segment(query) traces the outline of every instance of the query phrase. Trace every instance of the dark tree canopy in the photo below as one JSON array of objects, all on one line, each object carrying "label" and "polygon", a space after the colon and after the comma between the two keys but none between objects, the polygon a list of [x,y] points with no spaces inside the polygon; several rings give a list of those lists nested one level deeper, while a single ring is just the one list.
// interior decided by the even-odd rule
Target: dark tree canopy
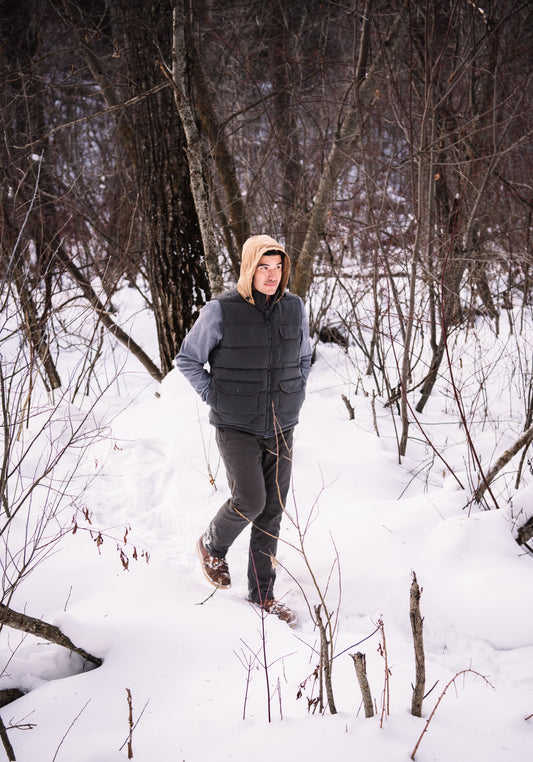
[{"label": "dark tree canopy", "polygon": [[[187,40],[187,92],[181,93],[172,79],[174,2],[52,0],[46,2],[0,2],[3,145],[1,185],[3,279],[15,288],[31,341],[52,387],[58,384],[47,329],[52,294],[74,280],[110,328],[113,290],[124,281],[135,287],[144,282],[156,325],[161,373],[166,374],[185,334],[211,292],[203,234],[190,181],[190,156],[178,106],[185,97],[202,143],[201,169],[221,271],[227,284],[237,278],[241,244],[250,233],[267,232],[283,241],[293,263],[293,289],[307,298],[318,275],[355,266],[371,287],[379,274],[389,280],[403,332],[407,310],[397,277],[424,279],[430,304],[432,358],[423,397],[431,393],[447,334],[465,319],[465,285],[485,313],[497,321],[503,282],[529,296],[531,243],[531,74],[532,12],[529,3],[513,0],[478,5],[468,1],[433,3],[370,0],[364,2],[195,2],[180,0]],[[104,291],[98,295],[87,286],[96,278]]]}]

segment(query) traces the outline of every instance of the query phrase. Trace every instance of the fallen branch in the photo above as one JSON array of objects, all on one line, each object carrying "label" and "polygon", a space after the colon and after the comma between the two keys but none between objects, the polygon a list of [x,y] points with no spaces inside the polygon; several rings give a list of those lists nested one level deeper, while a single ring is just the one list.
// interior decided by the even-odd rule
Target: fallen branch
[{"label": "fallen branch", "polygon": [[519,528],[517,538],[516,540],[519,545],[523,545],[527,543],[533,536],[533,517],[530,517],[526,523],[521,527]]},{"label": "fallen branch", "polygon": [[16,611],[0,603],[0,624],[43,638],[48,641],[64,647],[81,656],[84,660],[88,661],[97,666],[101,666],[103,660],[90,654],[83,649],[75,646],[69,638],[61,632],[58,627],[45,622],[41,620]]},{"label": "fallen branch", "polygon": [[515,443],[504,452],[486,474],[484,478],[477,488],[474,493],[474,500],[479,504],[486,490],[497,475],[522,448],[528,446],[533,440],[533,426],[530,426],[516,441]]}]

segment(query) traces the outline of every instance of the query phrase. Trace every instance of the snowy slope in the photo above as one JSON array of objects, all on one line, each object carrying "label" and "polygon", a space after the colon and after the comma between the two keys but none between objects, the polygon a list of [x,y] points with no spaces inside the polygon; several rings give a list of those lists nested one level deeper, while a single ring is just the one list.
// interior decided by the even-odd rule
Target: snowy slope
[{"label": "snowy slope", "polygon": [[[200,571],[193,544],[228,493],[206,409],[176,370],[159,385],[149,383],[137,368],[129,379],[130,360],[121,372],[120,386],[105,394],[91,414],[100,433],[84,454],[77,496],[91,523],[77,513],[78,532],[69,534],[19,588],[11,605],[57,624],[78,645],[103,658],[103,667],[80,673],[80,660],[49,644],[4,632],[1,641],[4,670],[0,686],[17,685],[29,693],[0,712],[6,726],[31,724],[33,728],[8,731],[18,760],[29,762],[115,762],[128,757],[128,689],[135,726],[131,738],[132,759],[142,762],[302,759],[312,762],[328,758],[390,761],[409,758],[431,712],[448,681],[465,670],[443,697],[415,756],[422,762],[513,761],[525,759],[532,749],[533,714],[533,558],[516,544],[513,516],[530,505],[531,489],[527,486],[500,510],[465,509],[469,496],[419,436],[410,444],[406,458],[399,464],[391,412],[377,400],[374,420],[370,396],[355,392],[353,365],[340,348],[320,344],[295,442],[293,490],[282,529],[277,594],[299,613],[300,625],[295,631],[271,616],[263,620],[245,599],[246,536],[241,536],[228,555],[233,589],[213,593]],[[319,602],[314,577],[337,621],[333,686],[338,715],[308,713],[319,641],[308,610]],[[409,617],[409,591],[414,571],[421,587],[428,691],[421,720],[410,716],[414,656]],[[424,417],[462,481],[468,485],[462,431],[437,390]],[[365,720],[351,655],[364,651],[377,715]],[[384,715],[385,660],[381,651],[385,632],[391,714]],[[347,395],[356,413],[351,421],[340,395]],[[303,558],[296,523],[305,536]],[[493,457],[493,441],[487,444],[487,457]],[[271,698],[268,722],[267,677]],[[101,530],[103,545],[94,542]]]}]

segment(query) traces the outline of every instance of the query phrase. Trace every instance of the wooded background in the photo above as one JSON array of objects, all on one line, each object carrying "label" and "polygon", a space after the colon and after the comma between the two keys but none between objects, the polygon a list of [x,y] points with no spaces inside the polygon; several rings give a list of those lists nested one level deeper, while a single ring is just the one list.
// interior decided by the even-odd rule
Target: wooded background
[{"label": "wooded background", "polygon": [[[410,440],[426,447],[419,469],[443,468],[478,504],[500,507],[492,486],[495,476],[522,450],[513,488],[518,489],[533,440],[532,238],[533,4],[527,0],[224,0],[0,0],[0,576],[2,581],[0,624],[60,643],[97,665],[101,660],[76,647],[58,628],[9,608],[18,587],[69,532],[89,531],[98,548],[104,540],[81,497],[77,473],[92,442],[105,435],[91,415],[101,395],[119,388],[122,363],[105,362],[120,341],[137,357],[143,377],[163,380],[203,303],[237,280],[242,243],[251,234],[268,233],[284,244],[293,264],[290,287],[306,301],[313,341],[338,341],[348,354],[345,375],[354,391],[370,396],[377,436],[376,404],[390,408],[400,461]],[[446,463],[448,445],[432,441],[432,418],[418,418],[439,382],[447,415],[459,428],[466,479]],[[141,302],[153,320],[153,344],[145,347],[124,320],[125,304]],[[494,452],[505,449],[496,460],[477,447],[476,436],[488,426],[497,387],[510,413],[494,412]],[[532,520],[529,516],[517,539],[531,553]],[[468,381],[455,383],[454,373],[469,350]],[[510,350],[485,359],[492,339],[512,344]],[[128,568],[127,529],[116,545],[124,568]],[[15,757],[0,718],[0,739],[10,759]],[[487,379],[494,371],[499,383],[487,391]],[[503,497],[514,510],[510,485]],[[18,688],[0,703],[21,696]],[[488,327],[479,341],[475,330]]]},{"label": "wooded background", "polygon": [[[237,277],[241,244],[249,234],[268,233],[284,243],[292,261],[291,289],[305,298],[327,278],[348,293],[353,310],[364,296],[372,295],[373,314],[366,316],[373,335],[366,349],[372,372],[380,367],[379,345],[385,333],[384,314],[393,311],[402,338],[397,380],[402,391],[414,383],[422,388],[418,409],[422,410],[435,382],[449,334],[478,312],[498,322],[500,310],[531,299],[532,229],[532,4],[527,0],[369,0],[365,3],[354,0],[87,0],[0,1],[0,123],[0,273],[3,307],[14,297],[20,313],[20,327],[50,390],[62,385],[56,362],[61,349],[52,324],[60,294],[75,282],[79,296],[94,307],[102,324],[135,352],[153,378],[163,378],[203,303]],[[113,293],[126,282],[143,291],[157,327],[159,357],[150,357],[123,331],[113,311]],[[429,356],[414,378],[412,349],[416,330],[423,330]],[[327,310],[312,308],[311,331],[324,330]],[[345,313],[343,335],[358,333]]]}]

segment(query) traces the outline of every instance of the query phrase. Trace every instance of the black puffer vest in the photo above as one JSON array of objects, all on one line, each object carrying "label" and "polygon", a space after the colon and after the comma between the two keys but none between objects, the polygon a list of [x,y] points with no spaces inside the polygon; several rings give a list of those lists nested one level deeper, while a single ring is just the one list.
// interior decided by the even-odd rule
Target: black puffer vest
[{"label": "black puffer vest", "polygon": [[305,385],[300,368],[300,355],[302,320],[301,305],[298,297],[287,293],[269,309],[262,310],[246,301],[235,289],[219,296],[223,317],[223,339],[211,352],[209,359],[212,382],[208,400],[210,411],[210,421],[214,426],[236,428],[265,438],[296,426],[305,393]]}]

